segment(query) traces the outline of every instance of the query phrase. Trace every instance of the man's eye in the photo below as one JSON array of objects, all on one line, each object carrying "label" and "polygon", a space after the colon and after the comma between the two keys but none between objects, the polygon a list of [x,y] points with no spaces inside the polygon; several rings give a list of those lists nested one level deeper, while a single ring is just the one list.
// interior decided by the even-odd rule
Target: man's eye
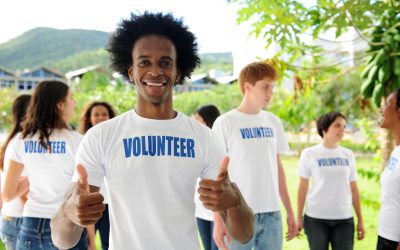
[{"label": "man's eye", "polygon": [[144,61],[140,61],[139,64],[139,65],[144,66],[146,66],[150,64],[150,62],[146,60],[142,60]]},{"label": "man's eye", "polygon": [[164,67],[170,67],[173,65],[171,63],[167,61],[163,61],[162,63],[161,61],[161,65]]}]

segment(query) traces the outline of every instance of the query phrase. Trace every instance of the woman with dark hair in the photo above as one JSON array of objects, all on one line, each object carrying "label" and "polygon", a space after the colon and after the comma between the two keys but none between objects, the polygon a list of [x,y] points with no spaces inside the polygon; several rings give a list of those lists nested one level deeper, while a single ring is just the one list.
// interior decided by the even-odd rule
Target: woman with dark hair
[{"label": "woman with dark hair", "polygon": [[102,102],[96,101],[88,104],[86,108],[84,110],[81,116],[80,121],[79,131],[81,134],[85,134],[90,128],[97,124],[101,122],[115,117],[115,113],[112,107],[109,103],[105,102]]},{"label": "woman with dark hair", "polygon": [[[83,112],[80,121],[79,132],[84,135],[90,128],[102,122],[110,119],[115,117],[115,113],[112,107],[109,103],[105,102],[100,102],[96,101],[88,104]],[[106,189],[106,185],[104,181],[102,188],[101,186],[100,191],[104,198],[105,209],[102,214],[102,217],[95,223],[94,227],[91,225],[87,227],[88,233],[88,237],[89,249],[96,249],[95,242],[95,235],[97,231],[99,231],[101,242],[102,249],[104,250],[108,249],[109,245],[109,236],[110,226],[108,208],[108,197]]]},{"label": "woman with dark hair", "polygon": [[[11,149],[9,166],[3,187],[2,194],[5,201],[11,201],[29,190],[28,199],[23,210],[23,220],[17,242],[17,249],[57,249],[53,244],[51,239],[50,218],[60,206],[64,196],[73,176],[75,156],[82,137],[78,132],[73,131],[67,126],[74,113],[75,104],[71,90],[65,83],[58,81],[42,81],[35,87],[22,128],[21,134],[16,137],[10,145]],[[87,248],[86,233],[81,240],[75,249],[83,249]],[[26,177],[21,177],[22,171],[26,173]]]},{"label": "woman with dark hair", "polygon": [[400,89],[399,89],[389,95],[384,106],[380,110],[381,114],[380,127],[386,129],[390,130],[393,134],[395,141],[395,147],[385,167],[380,179],[381,187],[381,205],[379,217],[378,234],[377,250],[400,250]]},{"label": "woman with dark hair", "polygon": [[[17,237],[21,227],[23,211],[23,206],[26,198],[21,197],[8,202],[4,202],[1,211],[2,218],[1,220],[0,233],[2,242],[5,244],[6,249],[10,249],[12,250],[16,249]],[[31,96],[23,94],[17,97],[14,101],[12,107],[12,117],[13,117],[11,130],[7,137],[5,143],[1,146],[0,151],[0,162],[1,180],[3,184],[4,182],[5,174],[8,168],[10,155],[11,151],[9,145],[11,145],[13,139],[21,130],[21,124],[26,112]]]},{"label": "woman with dark hair", "polygon": [[194,118],[199,122],[204,125],[205,125],[210,128],[212,128],[214,122],[220,114],[220,113],[217,107],[213,105],[204,105],[199,108],[194,115]]},{"label": "woman with dark hair", "polygon": [[[197,222],[197,224],[201,238],[203,246],[205,250],[219,250],[213,238],[213,231],[214,223],[213,212],[205,208],[202,203],[199,199],[199,194],[195,191],[195,198],[196,208],[195,215]],[[220,114],[220,113],[217,107],[213,105],[206,105],[201,107],[195,112],[194,116],[195,120],[204,125],[205,125],[211,129],[215,121]],[[196,189],[196,191],[198,187],[198,183]],[[200,179],[197,180],[200,181]]]},{"label": "woman with dark hair", "polygon": [[[346,120],[345,116],[338,112],[330,112],[320,117],[317,121],[317,126],[318,134],[322,137],[323,143],[304,149],[301,155],[298,169],[298,173],[300,180],[298,191],[298,222],[299,232],[302,228],[304,223],[304,228],[309,244],[310,250],[328,250],[331,243],[332,250],[349,250],[353,249],[354,241],[354,224],[352,207],[354,207],[358,220],[357,231],[357,237],[359,241],[364,238],[364,229],[360,201],[360,197],[356,181],[357,177],[354,153],[350,150],[338,145],[345,135]],[[307,204],[304,216],[304,222],[302,221],[304,205],[307,199]],[[309,191],[309,182],[311,178],[312,185]]]}]

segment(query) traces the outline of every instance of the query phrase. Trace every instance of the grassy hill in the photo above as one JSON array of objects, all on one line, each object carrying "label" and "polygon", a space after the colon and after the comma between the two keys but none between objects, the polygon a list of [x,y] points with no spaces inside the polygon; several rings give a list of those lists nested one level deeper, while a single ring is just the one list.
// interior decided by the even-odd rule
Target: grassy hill
[{"label": "grassy hill", "polygon": [[[50,28],[36,28],[26,32],[20,36],[13,39],[6,43],[0,44],[0,65],[12,70],[28,68],[33,68],[39,66],[47,66],[53,68],[58,64],[63,64],[62,62],[72,56],[86,57],[80,53],[88,54],[92,54],[106,46],[107,41],[109,34],[105,32],[89,30],[71,29],[65,30],[61,30]],[[74,66],[72,62],[72,66],[63,66],[66,70],[70,70]]]},{"label": "grassy hill", "polygon": [[[57,29],[40,27],[30,30],[20,36],[0,45],[0,66],[10,70],[21,70],[27,68],[35,68],[41,66],[45,66],[56,70],[63,73],[92,65],[101,65],[108,68],[109,64],[109,58],[107,53],[104,49],[107,44],[109,33],[100,31],[76,29],[61,30]],[[208,53],[199,55],[202,61],[201,67],[197,69],[195,73],[205,73],[212,69],[216,69],[228,72],[232,72],[232,63],[233,61],[231,53]]]}]

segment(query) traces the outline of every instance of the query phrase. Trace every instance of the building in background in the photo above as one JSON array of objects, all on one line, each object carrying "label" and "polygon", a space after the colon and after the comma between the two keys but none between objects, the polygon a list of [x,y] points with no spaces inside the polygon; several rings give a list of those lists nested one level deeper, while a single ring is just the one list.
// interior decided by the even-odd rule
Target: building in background
[{"label": "building in background", "polygon": [[46,67],[39,67],[35,69],[31,70],[27,70],[12,72],[0,66],[0,89],[5,88],[13,88],[17,91],[28,91],[34,88],[38,82],[45,80],[56,80],[65,81],[66,79],[64,75]]}]

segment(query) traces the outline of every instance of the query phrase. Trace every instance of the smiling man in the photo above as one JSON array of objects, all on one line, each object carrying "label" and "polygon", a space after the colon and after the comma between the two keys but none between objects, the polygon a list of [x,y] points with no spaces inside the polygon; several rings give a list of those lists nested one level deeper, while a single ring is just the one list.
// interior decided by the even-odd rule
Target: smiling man
[{"label": "smiling man", "polygon": [[200,197],[205,207],[219,213],[231,235],[241,242],[247,242],[253,235],[253,215],[236,186],[230,182],[227,172],[228,158],[223,158],[223,149],[215,138],[213,132],[182,113],[173,110],[172,94],[174,85],[182,83],[199,63],[195,37],[181,21],[169,14],[147,13],[140,15],[131,15],[131,19],[123,20],[110,38],[108,50],[111,55],[112,68],[126,77],[136,88],[138,95],[137,103],[135,108],[113,119],[104,122],[92,128],[86,134],[77,154],[75,180],[66,196],[64,203],[51,221],[53,242],[62,249],[70,248],[77,242],[84,226],[95,223],[101,216],[103,210],[102,197],[98,192],[104,177],[109,187],[110,235],[110,249],[200,249],[195,222],[193,195],[197,178],[202,177],[199,190]]}]

